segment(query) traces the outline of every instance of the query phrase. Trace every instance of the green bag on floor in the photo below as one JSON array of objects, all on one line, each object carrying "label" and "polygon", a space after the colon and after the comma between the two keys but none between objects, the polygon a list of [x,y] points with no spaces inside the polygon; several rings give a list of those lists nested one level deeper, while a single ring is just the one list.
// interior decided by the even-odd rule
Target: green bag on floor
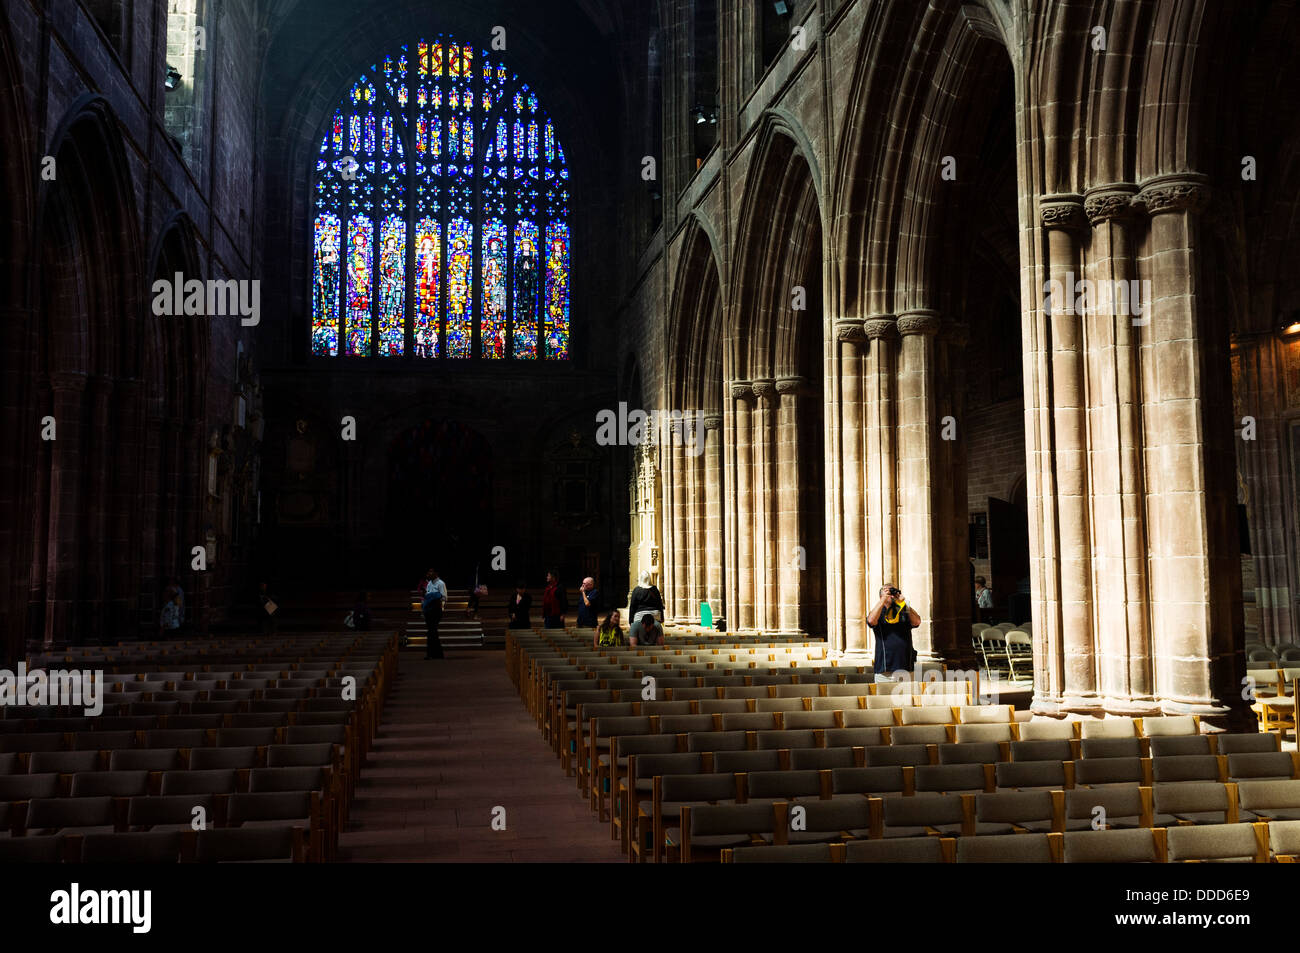
[{"label": "green bag on floor", "polygon": [[711,609],[707,602],[700,602],[700,612],[701,626],[705,628],[712,628],[713,620]]}]

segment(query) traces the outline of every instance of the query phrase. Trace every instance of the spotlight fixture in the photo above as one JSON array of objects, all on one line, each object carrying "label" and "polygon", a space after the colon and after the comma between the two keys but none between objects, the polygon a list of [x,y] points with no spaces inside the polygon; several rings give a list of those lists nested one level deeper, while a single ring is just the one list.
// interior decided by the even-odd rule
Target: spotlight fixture
[{"label": "spotlight fixture", "polygon": [[169,63],[167,63],[166,72],[164,83],[165,89],[169,91],[176,89],[181,83],[182,75],[178,69]]},{"label": "spotlight fixture", "polygon": [[1281,333],[1288,336],[1293,335],[1300,334],[1300,321],[1296,321],[1282,328]]}]

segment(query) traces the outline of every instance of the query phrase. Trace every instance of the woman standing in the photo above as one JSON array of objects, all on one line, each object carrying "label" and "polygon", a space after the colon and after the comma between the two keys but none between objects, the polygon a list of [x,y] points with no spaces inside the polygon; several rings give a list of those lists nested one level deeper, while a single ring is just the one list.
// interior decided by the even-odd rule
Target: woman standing
[{"label": "woman standing", "polygon": [[647,612],[652,611],[656,613],[656,618],[661,620],[664,607],[663,599],[659,589],[653,585],[649,571],[643,570],[639,575],[639,584],[633,591],[629,600],[629,617],[634,625]]}]

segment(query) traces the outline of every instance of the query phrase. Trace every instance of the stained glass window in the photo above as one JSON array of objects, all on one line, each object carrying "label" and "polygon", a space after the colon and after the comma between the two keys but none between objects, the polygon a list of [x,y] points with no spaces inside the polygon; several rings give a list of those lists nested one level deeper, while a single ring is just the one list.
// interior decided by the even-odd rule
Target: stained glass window
[{"label": "stained glass window", "polygon": [[337,357],[339,329],[340,223],[337,215],[327,212],[318,216],[315,223],[315,253],[313,269],[313,320],[312,343],[314,353]]},{"label": "stained glass window", "polygon": [[538,332],[537,309],[538,305],[539,277],[538,229],[535,224],[527,220],[521,220],[516,223],[514,235],[514,321],[513,354],[516,358],[531,359],[537,357]]},{"label": "stained glass window", "polygon": [[435,359],[569,359],[571,259],[567,164],[557,128],[536,94],[497,55],[445,36],[422,38],[384,56],[354,84],[325,125],[320,143],[312,224],[311,351],[315,356]]},{"label": "stained glass window", "polygon": [[547,251],[545,288],[546,306],[545,357],[552,359],[566,360],[568,356],[569,324],[569,241],[568,228],[565,224],[553,222],[547,226],[546,237]]}]

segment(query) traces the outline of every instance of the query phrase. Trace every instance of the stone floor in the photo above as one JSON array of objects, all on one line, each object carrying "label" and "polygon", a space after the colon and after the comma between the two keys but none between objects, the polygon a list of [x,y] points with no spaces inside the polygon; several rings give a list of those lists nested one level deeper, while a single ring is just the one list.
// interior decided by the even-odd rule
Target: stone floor
[{"label": "stone floor", "polygon": [[[622,858],[615,842],[609,839],[607,825],[599,824],[528,716],[506,673],[500,651],[451,651],[443,662],[425,662],[420,651],[404,650],[376,742],[360,775],[349,823],[340,838],[339,859],[344,862],[423,861],[472,862],[617,862]],[[493,808],[505,807],[506,830],[492,830]]]}]

